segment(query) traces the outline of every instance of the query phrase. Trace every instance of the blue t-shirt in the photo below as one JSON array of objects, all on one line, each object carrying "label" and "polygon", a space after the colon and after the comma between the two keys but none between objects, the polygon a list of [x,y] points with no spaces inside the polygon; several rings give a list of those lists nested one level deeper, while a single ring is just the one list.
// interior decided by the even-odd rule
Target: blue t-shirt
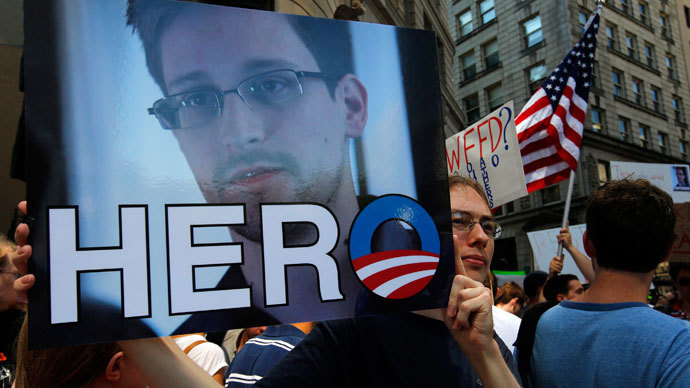
[{"label": "blue t-shirt", "polygon": [[644,303],[623,303],[605,304],[564,301],[543,315],[538,323],[532,358],[536,387],[690,387],[690,323],[673,318],[654,310]]},{"label": "blue t-shirt", "polygon": [[299,329],[289,324],[285,324],[280,326],[274,326],[268,327],[264,333],[246,342],[240,351],[236,355],[226,373],[225,380],[225,384],[226,388],[238,388],[252,386],[265,375],[289,352],[305,337],[305,334]]}]

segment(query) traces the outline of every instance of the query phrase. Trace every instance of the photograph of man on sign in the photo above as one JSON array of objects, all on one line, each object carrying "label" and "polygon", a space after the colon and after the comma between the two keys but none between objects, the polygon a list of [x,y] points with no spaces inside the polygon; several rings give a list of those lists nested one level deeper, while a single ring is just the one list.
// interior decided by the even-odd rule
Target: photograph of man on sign
[{"label": "photograph of man on sign", "polygon": [[[50,284],[38,283],[33,292],[52,304],[37,305],[31,325],[43,345],[147,336],[138,329],[142,322],[157,335],[310,320],[331,319],[383,311],[444,306],[453,269],[452,259],[425,265],[426,280],[412,296],[380,304],[387,294],[376,293],[353,267],[349,239],[356,216],[369,203],[392,194],[407,196],[431,221],[433,233],[418,231],[419,219],[396,215],[376,226],[361,252],[375,254],[377,250],[429,250],[428,236],[439,235],[444,252],[450,248],[447,186],[441,143],[440,96],[435,54],[407,62],[398,57],[404,52],[434,52],[433,34],[370,24],[335,21],[202,4],[156,0],[111,1],[102,3],[63,1],[54,7],[67,23],[29,1],[27,10],[34,20],[45,18],[68,38],[53,51],[59,70],[40,67],[51,51],[39,50],[38,33],[27,38],[27,74],[38,74],[65,85],[60,91],[52,91],[49,84],[28,83],[36,105],[52,98],[71,102],[33,116],[36,143],[29,146],[46,152],[45,136],[53,136],[68,145],[45,159],[59,159],[63,169],[47,178],[39,173],[30,195],[32,216],[49,226],[32,228],[34,246],[46,245],[34,253],[38,273],[49,274]],[[111,305],[120,317],[107,325],[124,328],[63,339],[50,335],[51,330],[82,332],[91,318],[94,305]],[[133,230],[139,230],[140,257],[131,269],[121,267],[113,257],[125,255]],[[46,131],[49,114],[63,119],[59,130]],[[382,47],[394,56],[382,60],[372,54]],[[365,272],[379,277],[392,275],[369,268]],[[33,164],[34,171],[42,171],[41,159]],[[39,24],[27,23],[30,33]],[[438,261],[441,248],[432,251]]]}]

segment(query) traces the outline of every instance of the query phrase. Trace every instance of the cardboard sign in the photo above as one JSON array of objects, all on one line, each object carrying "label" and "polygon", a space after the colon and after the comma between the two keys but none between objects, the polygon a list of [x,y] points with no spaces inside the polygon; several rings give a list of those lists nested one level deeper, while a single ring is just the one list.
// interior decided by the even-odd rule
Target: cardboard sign
[{"label": "cardboard sign", "polygon": [[524,172],[515,127],[513,105],[511,100],[470,127],[446,140],[446,157],[449,175],[462,175],[467,176],[480,183],[487,193],[491,209],[527,195]]},{"label": "cardboard sign", "polygon": [[40,347],[227,329],[288,322],[316,321],[389,311],[403,311],[445,306],[454,271],[446,168],[443,164],[441,103],[435,38],[433,32],[181,2],[137,1],[129,11],[125,0],[47,2],[27,0],[25,59],[29,169],[28,193],[34,250],[31,270],[38,279],[30,294],[30,347]]},{"label": "cardboard sign", "polygon": [[669,257],[669,262],[690,262],[690,203],[687,202],[681,203],[674,204],[676,215],[676,228],[675,226],[676,239],[670,256]]},{"label": "cardboard sign", "polygon": [[610,161],[611,179],[646,179],[669,194],[675,203],[690,202],[690,174],[688,170],[688,165],[682,164],[679,165],[667,164],[639,163]]},{"label": "cardboard sign", "polygon": [[[561,228],[552,228],[539,231],[527,233],[534,257],[535,269],[543,271],[548,273],[551,260],[557,255],[558,245],[557,237]],[[586,279],[577,266],[571,255],[564,248],[563,253],[565,257],[562,274],[575,274],[582,283],[587,283]],[[573,245],[584,254],[583,240],[582,237],[586,228],[586,224],[570,225],[569,228]]]}]

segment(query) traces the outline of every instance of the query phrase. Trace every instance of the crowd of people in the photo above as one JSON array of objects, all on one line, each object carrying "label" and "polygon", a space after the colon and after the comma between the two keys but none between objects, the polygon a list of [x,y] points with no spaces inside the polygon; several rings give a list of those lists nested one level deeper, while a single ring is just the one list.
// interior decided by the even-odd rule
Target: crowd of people
[{"label": "crowd of people", "polygon": [[[674,240],[675,214],[670,196],[645,180],[608,182],[589,197],[586,214],[587,229],[582,240],[586,253],[576,252],[566,227],[558,237],[568,251],[579,255],[593,271],[582,274],[592,278],[586,291],[576,275],[560,274],[563,258],[553,258],[549,273],[526,277],[523,287],[538,291],[535,304],[525,309],[530,297],[515,281],[502,284],[489,272],[497,227],[482,188],[469,178],[450,177],[450,186],[456,273],[446,309],[319,322],[241,329],[218,335],[146,339],[28,351],[25,314],[26,292],[36,280],[25,268],[32,249],[27,243],[28,227],[21,224],[15,234],[16,244],[3,240],[0,293],[3,311],[17,310],[12,322],[25,322],[18,334],[16,357],[3,366],[14,378],[15,387],[56,387],[217,386],[224,383],[227,387],[354,386],[427,386],[552,387],[595,386],[686,387],[690,379],[690,325],[687,302],[690,298],[690,263],[671,263],[671,275],[678,294],[659,297],[661,309],[646,303],[655,268],[667,258]],[[213,337],[231,343],[230,352],[207,341]],[[191,349],[203,347],[204,357],[192,357]],[[3,334],[9,334],[9,326],[3,326]]]}]

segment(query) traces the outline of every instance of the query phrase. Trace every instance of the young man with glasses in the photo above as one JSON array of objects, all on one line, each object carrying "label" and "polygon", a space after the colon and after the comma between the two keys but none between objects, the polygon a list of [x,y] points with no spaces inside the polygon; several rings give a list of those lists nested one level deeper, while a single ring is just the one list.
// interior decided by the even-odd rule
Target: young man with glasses
[{"label": "young man with glasses", "polygon": [[583,236],[585,250],[595,265],[595,278],[590,288],[571,300],[566,300],[545,312],[538,322],[532,356],[532,365],[536,365],[534,387],[591,387],[595,386],[618,387],[687,387],[690,375],[690,324],[670,317],[649,307],[646,302],[654,272],[659,263],[668,258],[675,239],[674,229],[676,220],[672,199],[667,193],[643,179],[611,181],[592,193],[587,201],[586,218],[586,231]]},{"label": "young man with glasses", "polygon": [[414,313],[400,313],[324,322],[317,325],[305,339],[298,345],[263,379],[254,384],[258,387],[379,387],[385,386],[408,387],[518,387],[517,373],[510,351],[493,331],[491,291],[481,283],[487,276],[494,250],[494,239],[500,235],[501,227],[494,220],[484,191],[475,181],[465,177],[450,177],[450,192],[456,272],[447,308]]},{"label": "young man with glasses", "polygon": [[[324,205],[338,220],[339,240],[331,253],[337,260],[342,300],[321,304],[318,279],[311,265],[291,266],[290,279],[301,279],[297,286],[290,287],[289,306],[271,308],[271,317],[256,318],[261,309],[237,309],[227,312],[196,313],[178,332],[194,331],[200,318],[207,329],[227,327],[230,319],[268,323],[287,321],[298,310],[309,309],[316,305],[327,315],[336,316],[353,312],[360,285],[353,271],[348,271],[347,232],[359,210],[349,161],[349,140],[360,136],[367,122],[367,90],[355,75],[347,23],[311,23],[305,18],[261,14],[224,7],[201,7],[182,2],[151,0],[129,0],[128,22],[142,39],[149,71],[165,96],[152,104],[149,113],[157,117],[163,129],[172,131],[206,200],[210,203],[245,203],[245,224],[230,226],[233,241],[242,243],[244,261],[242,269],[233,265],[218,285],[219,289],[252,286],[252,306],[263,306],[266,298],[261,260],[252,259],[262,257],[262,230],[260,205],[267,203],[314,203]],[[312,225],[292,223],[283,227],[285,246],[307,246],[318,239],[318,232]]]},{"label": "young man with glasses", "polygon": [[690,322],[690,263],[670,263],[670,267],[669,272],[674,285],[679,295],[676,301],[671,308],[670,315]]}]

